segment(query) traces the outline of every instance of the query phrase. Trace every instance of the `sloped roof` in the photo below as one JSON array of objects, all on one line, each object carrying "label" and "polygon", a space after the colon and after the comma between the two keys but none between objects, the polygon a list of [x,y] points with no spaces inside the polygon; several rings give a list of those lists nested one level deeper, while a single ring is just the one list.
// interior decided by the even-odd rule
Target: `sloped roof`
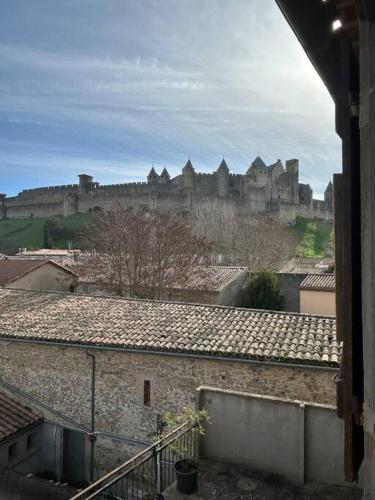
[{"label": "sloped roof", "polygon": [[304,279],[300,285],[300,290],[312,290],[331,291],[335,291],[335,278],[334,274],[326,273],[322,273],[320,274],[310,274]]},{"label": "sloped roof", "polygon": [[193,164],[192,163],[190,159],[191,158],[189,158],[184,167],[184,169],[192,169],[194,170]]},{"label": "sloped roof", "polygon": [[229,173],[229,169],[227,164],[224,158],[223,158],[218,168],[218,171],[224,171]]},{"label": "sloped roof", "polygon": [[243,359],[266,360],[287,363],[302,363],[310,365],[338,366],[341,345],[336,341],[335,318],[292,313],[243,309],[238,308],[119,298],[8,289],[0,289],[0,338],[29,340],[120,348],[156,352],[183,353],[187,354],[230,357]]},{"label": "sloped roof", "polygon": [[8,259],[0,259],[0,286],[4,286],[6,284],[14,281],[48,263],[49,263],[59,268],[64,271],[74,275],[74,272],[55,262],[51,260],[16,259],[10,258]]},{"label": "sloped roof", "polygon": [[43,415],[36,411],[31,409],[12,398],[0,390],[0,442],[4,439],[8,438],[34,424],[43,420]]},{"label": "sloped roof", "polygon": [[164,167],[161,173],[161,177],[164,177],[169,179],[170,177],[170,176],[166,168],[167,167]]},{"label": "sloped roof", "polygon": [[56,257],[73,256],[78,253],[79,254],[81,250],[76,249],[72,250],[64,249],[40,249],[36,250],[26,250],[18,253],[17,256],[19,258],[24,257],[28,258],[33,257]]},{"label": "sloped roof", "polygon": [[154,167],[152,167],[148,175],[148,177],[157,176],[158,176],[157,172],[155,171]]},{"label": "sloped roof", "polygon": [[253,166],[260,168],[266,168],[266,165],[262,159],[258,156],[257,156],[252,163]]},{"label": "sloped roof", "polygon": [[328,192],[333,191],[333,185],[331,180],[330,180],[326,188],[325,192]]},{"label": "sloped roof", "polygon": [[[174,289],[196,291],[220,292],[236,280],[248,273],[247,268],[231,266],[196,266],[191,268],[188,279],[183,284],[177,283],[170,288]],[[95,274],[89,266],[79,265],[70,265],[69,268],[78,275],[79,281],[85,282],[96,283]]]}]

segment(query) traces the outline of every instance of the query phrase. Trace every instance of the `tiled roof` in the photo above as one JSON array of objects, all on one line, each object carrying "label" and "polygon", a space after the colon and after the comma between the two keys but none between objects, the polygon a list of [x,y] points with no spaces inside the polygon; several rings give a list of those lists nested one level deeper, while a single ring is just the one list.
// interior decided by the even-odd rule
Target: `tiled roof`
[{"label": "tiled roof", "polygon": [[20,257],[24,257],[22,256],[28,257],[35,256],[40,257],[47,256],[45,257],[58,256],[73,256],[75,252],[76,253],[80,253],[80,250],[57,249],[40,249],[36,250],[26,250],[18,253],[17,256]]},{"label": "tiled roof", "polygon": [[0,285],[3,285],[14,280],[43,265],[48,261],[46,260],[38,260],[8,259],[0,259]]},{"label": "tiled roof", "polygon": [[340,353],[340,345],[336,340],[334,318],[291,313],[178,303],[82,295],[1,289],[0,294],[0,338],[13,338],[123,348],[141,350],[221,356],[238,358],[337,366]]},{"label": "tiled roof", "polygon": [[214,291],[218,292],[224,289],[234,281],[248,273],[247,268],[241,267],[209,266],[205,267],[201,266],[193,267],[188,279],[183,287],[179,286],[177,287],[189,290],[201,290]]},{"label": "tiled roof", "polygon": [[[208,266],[197,266],[192,268],[188,278],[183,285],[177,283],[169,288],[181,290],[219,292],[223,290],[236,280],[242,276],[245,278],[247,274],[247,268],[242,267]],[[66,266],[73,271],[79,276],[79,280],[83,282],[95,282],[95,277],[89,266],[79,265]]]},{"label": "tiled roof", "polygon": [[313,274],[309,275],[304,279],[300,285],[300,289],[314,290],[333,291],[335,290],[335,277],[333,274],[323,273],[321,274]]},{"label": "tiled roof", "polygon": [[0,391],[0,441],[11,436],[24,429],[42,420],[43,416],[39,413],[22,404],[10,397],[5,392]]},{"label": "tiled roof", "polygon": [[72,271],[50,260],[36,260],[18,259],[11,258],[7,259],[0,259],[0,286],[2,286],[13,281],[42,266],[49,263],[62,269],[69,273],[74,274]]}]

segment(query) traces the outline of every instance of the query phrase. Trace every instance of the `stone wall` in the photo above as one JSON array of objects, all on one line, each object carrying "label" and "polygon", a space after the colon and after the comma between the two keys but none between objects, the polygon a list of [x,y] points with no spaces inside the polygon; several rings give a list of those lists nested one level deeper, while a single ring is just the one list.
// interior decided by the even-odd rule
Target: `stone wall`
[{"label": "stone wall", "polygon": [[[126,446],[126,439],[152,443],[157,429],[157,421],[167,410],[176,411],[187,405],[194,405],[198,386],[204,385],[300,400],[331,404],[335,404],[335,386],[332,380],[335,370],[327,368],[323,369],[262,362],[252,362],[132,352],[106,349],[90,349],[96,359],[95,427],[98,432],[111,433],[112,438],[98,439],[96,445],[97,467],[102,471],[107,470],[124,460],[126,454],[134,454],[134,447]],[[0,380],[27,394],[45,405],[39,409],[46,415],[46,407],[51,407],[55,413],[50,413],[55,421],[64,423],[68,420],[90,429],[91,405],[91,360],[87,355],[87,347],[58,346],[16,341],[0,341]],[[150,381],[150,406],[144,404],[144,380]]]},{"label": "stone wall", "polygon": [[[313,199],[308,208],[301,206],[298,181],[299,173],[298,160],[288,160],[285,168],[280,160],[267,167],[261,160],[262,166],[252,164],[246,174],[230,174],[227,166],[220,168],[212,173],[196,173],[190,161],[184,168],[182,174],[172,179],[167,176],[160,176],[154,171],[147,183],[143,182],[100,186],[89,175],[84,183],[24,190],[17,196],[8,198],[4,196],[1,200],[2,204],[0,216],[11,218],[44,217],[88,212],[99,207],[104,210],[111,208],[116,201],[123,206],[137,208],[143,206],[164,211],[182,212],[191,211],[193,205],[208,200],[224,200],[228,203],[233,203],[244,215],[265,214],[279,215],[281,222],[294,223],[298,206],[310,217],[332,217],[332,209],[323,202]],[[308,185],[309,192],[313,193]]]}]

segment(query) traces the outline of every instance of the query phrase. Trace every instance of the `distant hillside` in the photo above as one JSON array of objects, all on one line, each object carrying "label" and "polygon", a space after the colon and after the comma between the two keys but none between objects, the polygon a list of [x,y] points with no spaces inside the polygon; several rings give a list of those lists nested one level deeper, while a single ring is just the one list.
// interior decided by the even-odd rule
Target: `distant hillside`
[{"label": "distant hillside", "polygon": [[92,220],[92,216],[88,214],[79,214],[66,217],[53,217],[46,219],[28,218],[30,219],[9,219],[0,221],[0,251],[9,254],[13,254],[17,252],[19,248],[37,249],[45,247],[47,242],[49,247],[63,249],[68,247],[68,241],[72,241],[73,246],[76,246],[78,232],[83,229],[85,225]]},{"label": "distant hillside", "polygon": [[[0,252],[15,254],[19,248],[25,247],[29,249],[36,249],[45,247],[47,243],[50,248],[68,248],[68,241],[72,241],[74,247],[77,243],[77,235],[92,218],[91,214],[79,214],[66,217],[54,217],[47,219],[12,219],[0,221]],[[295,235],[297,242],[296,256],[308,258],[323,258],[327,256],[327,251],[331,242],[332,223],[323,221],[306,219],[298,217],[295,226],[290,226],[290,231]]]},{"label": "distant hillside", "polygon": [[330,250],[332,246],[332,238],[333,226],[332,222],[317,220],[306,219],[301,217],[297,217],[296,224],[290,227],[290,229],[295,236],[297,240],[296,256],[308,258],[322,258],[330,256]]}]

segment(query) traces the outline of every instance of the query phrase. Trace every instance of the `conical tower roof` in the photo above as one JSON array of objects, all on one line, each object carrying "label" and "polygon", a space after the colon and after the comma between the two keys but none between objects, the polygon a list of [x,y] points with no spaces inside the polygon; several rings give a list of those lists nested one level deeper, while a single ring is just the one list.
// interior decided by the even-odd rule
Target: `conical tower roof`
[{"label": "conical tower roof", "polygon": [[166,168],[164,167],[162,172],[161,173],[161,177],[165,178],[170,179],[170,176]]},{"label": "conical tower roof", "polygon": [[266,165],[262,159],[258,156],[257,156],[252,163],[252,167],[253,166],[260,168],[265,168],[266,166]]},{"label": "conical tower roof", "polygon": [[223,158],[218,168],[218,172],[222,172],[229,173],[229,169],[226,162],[224,158]]},{"label": "conical tower roof", "polygon": [[154,167],[152,167],[148,175],[148,177],[154,177],[158,176],[157,172],[155,171]]},{"label": "conical tower roof", "polygon": [[194,168],[192,163],[190,159],[190,156],[184,167],[184,169],[189,169],[194,171]]},{"label": "conical tower roof", "polygon": [[325,191],[325,192],[329,192],[333,190],[333,185],[331,181],[332,180],[330,180]]}]

